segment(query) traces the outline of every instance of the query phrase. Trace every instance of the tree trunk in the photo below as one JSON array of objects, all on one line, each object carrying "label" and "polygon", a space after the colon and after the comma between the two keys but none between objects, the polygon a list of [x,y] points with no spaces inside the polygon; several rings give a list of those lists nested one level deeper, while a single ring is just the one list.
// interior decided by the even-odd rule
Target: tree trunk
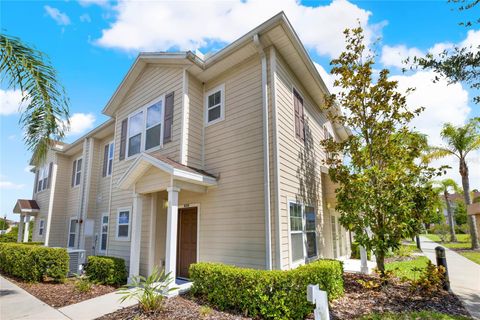
[{"label": "tree trunk", "polygon": [[455,233],[454,225],[454,221],[453,217],[452,210],[449,199],[448,198],[448,192],[446,188],[444,190],[444,197],[446,204],[448,220],[448,222],[450,229],[450,241],[453,242],[457,242],[457,239]]},{"label": "tree trunk", "polygon": [[385,252],[378,252],[378,250],[375,254],[376,261],[377,265],[377,269],[378,269],[382,277],[385,275],[385,265],[384,261],[385,257]]},{"label": "tree trunk", "polygon": [[[460,172],[462,179],[462,184],[464,195],[465,204],[468,211],[468,206],[471,204],[470,195],[469,176],[468,167],[464,158],[462,157],[460,160]],[[479,249],[480,247],[479,243],[476,223],[474,215],[469,215],[469,220],[471,240],[471,245],[472,249]]]}]

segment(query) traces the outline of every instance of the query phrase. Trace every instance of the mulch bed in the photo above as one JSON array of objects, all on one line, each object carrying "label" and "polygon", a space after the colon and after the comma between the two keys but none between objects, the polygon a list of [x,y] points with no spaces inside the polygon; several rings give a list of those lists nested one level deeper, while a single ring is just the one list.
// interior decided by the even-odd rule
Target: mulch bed
[{"label": "mulch bed", "polygon": [[194,298],[189,293],[172,298],[166,300],[163,311],[157,313],[145,314],[136,305],[131,307],[125,308],[113,313],[108,314],[96,319],[99,320],[112,320],[116,319],[129,320],[151,320],[155,319],[190,320],[204,319],[207,320],[242,320],[251,319],[242,316],[216,310],[202,305],[200,301]]},{"label": "mulch bed", "polygon": [[350,274],[345,274],[345,295],[331,304],[330,314],[332,319],[352,319],[375,312],[377,313],[390,312],[405,312],[425,310],[439,312],[452,315],[470,316],[459,300],[454,294],[443,291],[435,292],[431,294],[411,291],[409,283],[405,283],[398,280],[394,280],[383,288],[367,289],[357,282],[359,280],[378,280],[377,276],[372,275]]},{"label": "mulch bed", "polygon": [[[399,280],[394,280],[384,288],[366,289],[356,281],[361,280],[378,280],[378,276],[345,273],[345,296],[331,303],[330,314],[332,319],[354,319],[375,312],[379,313],[388,312],[404,312],[426,310],[455,315],[469,316],[459,300],[454,294],[443,291],[431,294],[421,293],[412,293],[410,285]],[[124,319],[128,320],[179,319],[194,320],[192,319],[239,320],[250,319],[237,314],[222,312],[208,307],[199,300],[188,294],[166,300],[164,311],[154,314],[143,314],[136,305],[104,316],[96,320],[105,320]],[[308,319],[313,319],[313,315],[311,315]]]},{"label": "mulch bed", "polygon": [[26,291],[47,304],[55,308],[59,308],[103,295],[115,291],[115,287],[103,285],[98,285],[94,284],[89,292],[84,293],[78,292],[75,288],[73,279],[68,279],[63,283],[43,282],[45,283],[30,283],[2,275],[3,276]]}]

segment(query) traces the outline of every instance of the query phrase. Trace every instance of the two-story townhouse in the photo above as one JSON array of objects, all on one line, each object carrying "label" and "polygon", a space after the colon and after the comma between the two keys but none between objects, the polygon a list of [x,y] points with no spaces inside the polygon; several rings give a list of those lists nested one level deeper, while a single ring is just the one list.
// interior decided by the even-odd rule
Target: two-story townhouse
[{"label": "two-story townhouse", "polygon": [[288,269],[321,257],[338,258],[346,256],[349,250],[349,238],[338,222],[338,215],[335,211],[335,188],[329,178],[323,161],[327,156],[319,144],[323,138],[345,139],[349,133],[345,128],[331,125],[324,109],[324,96],[328,90],[284,13],[280,13],[213,55],[205,58],[190,52],[162,53],[143,53],[139,55],[103,111],[111,119],[72,144],[55,146],[49,153],[44,165],[37,166],[34,199],[17,203],[15,210],[23,216],[35,214],[34,240],[44,241],[46,245],[82,248],[90,255],[102,254],[125,258],[128,264],[130,276],[149,273],[154,266],[160,266],[180,278],[188,278],[188,265],[198,261],[211,261],[262,269]]}]

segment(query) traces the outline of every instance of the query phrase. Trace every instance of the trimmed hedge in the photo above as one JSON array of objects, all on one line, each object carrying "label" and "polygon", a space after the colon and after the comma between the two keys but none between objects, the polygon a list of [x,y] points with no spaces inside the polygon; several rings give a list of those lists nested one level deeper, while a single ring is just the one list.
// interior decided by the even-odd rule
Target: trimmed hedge
[{"label": "trimmed hedge", "polygon": [[192,293],[205,299],[214,306],[222,310],[229,310],[239,312],[254,318],[259,317],[267,319],[302,319],[313,311],[314,306],[307,301],[307,285],[312,284],[319,284],[320,289],[327,291],[329,300],[335,299],[343,295],[344,291],[343,272],[343,263],[335,260],[319,260],[292,270],[284,271],[276,270],[272,271],[248,269],[216,263],[202,263],[192,264],[189,269],[190,277],[193,282]]},{"label": "trimmed hedge", "polygon": [[124,259],[114,257],[104,256],[89,256],[85,271],[90,280],[103,284],[114,285],[121,285],[126,283],[127,277],[127,271]]},{"label": "trimmed hedge", "polygon": [[36,245],[27,245],[19,243],[0,243],[0,269],[7,274],[13,276],[20,278],[27,281],[35,282],[44,281],[50,278],[58,282],[63,282],[69,270],[69,256],[65,248],[53,248]]}]

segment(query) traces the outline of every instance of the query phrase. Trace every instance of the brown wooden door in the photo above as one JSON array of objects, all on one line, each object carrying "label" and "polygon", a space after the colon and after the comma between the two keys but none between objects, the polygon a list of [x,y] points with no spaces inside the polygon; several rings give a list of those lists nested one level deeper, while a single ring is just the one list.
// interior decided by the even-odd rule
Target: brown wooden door
[{"label": "brown wooden door", "polygon": [[197,258],[197,207],[187,208],[179,209],[178,235],[177,248],[177,277],[188,278],[188,271],[190,264],[195,263]]}]

